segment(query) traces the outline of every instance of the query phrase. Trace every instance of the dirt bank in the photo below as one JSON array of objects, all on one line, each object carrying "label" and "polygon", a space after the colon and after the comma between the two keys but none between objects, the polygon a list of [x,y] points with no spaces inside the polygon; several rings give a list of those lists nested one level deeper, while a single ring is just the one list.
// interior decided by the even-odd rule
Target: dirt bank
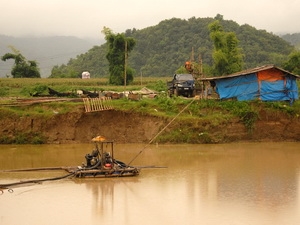
[{"label": "dirt bank", "polygon": [[[65,114],[54,113],[53,116],[47,118],[43,117],[24,116],[20,118],[12,115],[0,118],[0,134],[3,139],[12,139],[21,134],[26,134],[41,135],[46,143],[79,143],[90,142],[91,138],[98,135],[102,135],[119,143],[147,143],[162,129],[168,124],[168,120],[153,116],[132,113],[113,110],[100,112],[86,113],[81,108],[76,111]],[[263,110],[255,123],[252,132],[249,132],[244,125],[238,118],[227,121],[221,124],[216,125],[201,121],[201,119],[197,120],[181,122],[175,120],[160,136],[158,141],[182,142],[195,143],[219,143],[243,141],[300,141],[300,119],[297,117],[289,117],[280,113],[270,115]],[[167,137],[175,130],[178,136],[174,139]],[[164,136],[168,138],[159,139]],[[180,137],[186,137],[181,140]]]},{"label": "dirt bank", "polygon": [[89,142],[93,136],[103,135],[110,139],[114,140],[121,143],[129,143],[148,142],[159,130],[159,129],[165,122],[155,117],[144,116],[133,113],[127,113],[112,110],[99,112],[87,113],[80,111],[64,114],[56,114],[49,118],[31,117],[33,116],[23,117],[19,118],[15,116],[11,116],[0,119],[0,135],[9,139],[13,139],[14,137],[23,133],[41,134],[45,138],[47,143],[80,143]]}]

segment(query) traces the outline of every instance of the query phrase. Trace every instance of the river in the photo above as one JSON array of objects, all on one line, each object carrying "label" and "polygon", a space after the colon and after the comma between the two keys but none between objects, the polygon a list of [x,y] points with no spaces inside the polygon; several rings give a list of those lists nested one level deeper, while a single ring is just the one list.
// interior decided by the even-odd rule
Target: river
[{"label": "river", "polygon": [[[154,145],[146,146],[138,144],[115,144],[115,158],[127,163],[138,156],[131,164],[137,166],[155,166],[163,168],[148,168],[142,169],[140,175],[136,177],[114,178],[106,178],[66,179],[16,187],[9,190],[5,189],[0,196],[0,225],[80,225],[85,224],[126,225],[183,224],[224,225],[300,225],[300,143],[237,143],[235,144],[205,145]],[[94,146],[85,144],[74,145],[0,145],[0,170],[46,167],[55,167],[81,165],[86,154],[91,152]],[[57,171],[42,171],[38,172],[0,172],[0,184],[16,182],[22,180],[61,176],[65,172]]]}]

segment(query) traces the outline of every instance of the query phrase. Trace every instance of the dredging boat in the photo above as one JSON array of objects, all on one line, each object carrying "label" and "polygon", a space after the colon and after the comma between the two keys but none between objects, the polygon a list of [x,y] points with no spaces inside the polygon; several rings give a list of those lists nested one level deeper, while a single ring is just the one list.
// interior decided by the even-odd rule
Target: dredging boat
[{"label": "dredging boat", "polygon": [[118,177],[135,176],[139,175],[140,169],[132,166],[127,165],[123,162],[115,159],[114,156],[114,141],[108,141],[102,136],[98,136],[92,139],[92,141],[95,142],[95,149],[90,153],[85,155],[86,163],[80,166],[73,168],[66,168],[66,171],[72,174],[78,178],[95,178]]},{"label": "dredging boat", "polygon": [[[4,191],[2,190],[8,189],[9,192],[13,192],[12,187],[19,186],[27,184],[31,184],[40,183],[46,181],[50,181],[59,180],[67,178],[98,178],[121,177],[130,177],[139,175],[140,170],[141,168],[130,166],[121,161],[114,159],[114,141],[108,141],[102,136],[98,136],[92,139],[92,141],[95,142],[95,149],[90,153],[85,155],[86,163],[84,163],[80,166],[66,167],[54,167],[34,168],[7,170],[0,171],[1,172],[18,172],[41,171],[47,171],[62,170],[67,172],[67,174],[62,176],[56,177],[38,179],[28,180],[21,181],[12,183],[0,184],[0,196]],[[145,168],[156,168],[154,167],[142,167]]]}]

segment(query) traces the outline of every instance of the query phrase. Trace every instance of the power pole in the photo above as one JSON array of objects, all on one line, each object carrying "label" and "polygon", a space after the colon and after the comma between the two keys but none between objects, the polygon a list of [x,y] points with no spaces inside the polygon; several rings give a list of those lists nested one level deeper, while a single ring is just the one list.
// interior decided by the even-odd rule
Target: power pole
[{"label": "power pole", "polygon": [[124,89],[126,89],[126,85],[127,75],[126,71],[127,69],[127,42],[125,39],[125,53],[124,68]]},{"label": "power pole", "polygon": [[194,61],[194,47],[192,47],[192,50],[190,60],[191,65]]}]

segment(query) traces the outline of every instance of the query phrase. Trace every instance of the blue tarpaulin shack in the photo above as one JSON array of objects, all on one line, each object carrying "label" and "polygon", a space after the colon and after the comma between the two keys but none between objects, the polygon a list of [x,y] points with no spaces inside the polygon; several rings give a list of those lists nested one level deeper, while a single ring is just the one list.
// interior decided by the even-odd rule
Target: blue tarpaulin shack
[{"label": "blue tarpaulin shack", "polygon": [[263,101],[293,101],[299,98],[298,93],[298,88],[297,84],[296,79],[300,77],[273,65],[269,65],[260,67],[243,71],[233,74],[225,76],[220,77],[200,78],[199,81],[209,81],[215,89],[221,99],[226,99],[235,98],[240,101],[246,100],[250,100],[259,99]]}]

